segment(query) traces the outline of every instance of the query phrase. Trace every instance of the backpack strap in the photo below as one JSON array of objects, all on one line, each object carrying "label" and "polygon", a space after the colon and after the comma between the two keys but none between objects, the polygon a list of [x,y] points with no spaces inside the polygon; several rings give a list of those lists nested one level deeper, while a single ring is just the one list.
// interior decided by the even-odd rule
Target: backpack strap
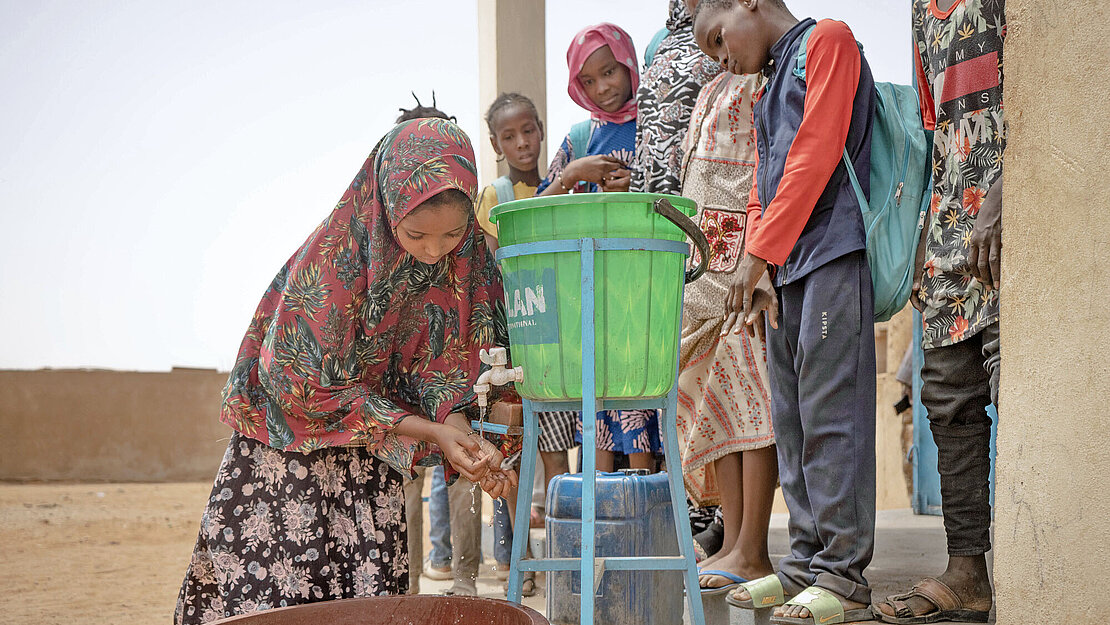
[{"label": "backpack strap", "polygon": [[500,204],[515,200],[515,194],[513,190],[513,185],[511,179],[507,175],[495,179],[492,183],[497,196],[497,203]]},{"label": "backpack strap", "polygon": [[797,77],[805,81],[806,77],[806,66],[807,48],[808,40],[816,26],[816,24],[807,29],[803,35],[796,58],[796,62],[792,73]]},{"label": "backpack strap", "polygon": [[842,161],[847,171],[852,187],[857,199],[860,209],[865,212],[869,210],[869,203],[858,180],[854,167],[845,146],[842,153]]},{"label": "backpack strap", "polygon": [[590,140],[592,139],[593,127],[592,120],[587,119],[573,125],[570,130],[568,137],[570,141],[572,153],[572,160],[585,156],[588,150]]},{"label": "backpack strap", "polygon": [[[842,159],[861,210],[866,210],[869,204],[856,175],[852,162],[845,146],[842,152]],[[796,58],[795,66],[792,71],[793,74],[804,82],[806,79],[806,64],[808,40],[816,26],[816,24],[807,29],[803,35]]]}]

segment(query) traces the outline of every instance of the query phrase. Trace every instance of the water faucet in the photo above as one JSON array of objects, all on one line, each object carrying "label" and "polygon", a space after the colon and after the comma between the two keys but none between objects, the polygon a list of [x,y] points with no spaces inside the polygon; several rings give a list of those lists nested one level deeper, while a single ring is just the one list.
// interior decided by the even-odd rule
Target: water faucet
[{"label": "water faucet", "polygon": [[498,347],[488,350],[482,349],[479,355],[482,362],[491,367],[481,374],[473,387],[477,397],[479,407],[484,408],[488,406],[488,394],[492,386],[501,386],[513,382],[523,382],[523,367],[508,368],[508,358],[505,348]]}]

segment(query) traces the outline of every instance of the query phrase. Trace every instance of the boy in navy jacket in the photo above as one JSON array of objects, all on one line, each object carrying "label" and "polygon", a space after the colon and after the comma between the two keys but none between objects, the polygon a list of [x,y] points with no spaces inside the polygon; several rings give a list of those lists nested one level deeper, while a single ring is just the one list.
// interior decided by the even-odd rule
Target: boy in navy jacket
[{"label": "boy in navy jacket", "polygon": [[[730,308],[752,325],[764,309],[768,314],[767,343],[772,410],[782,488],[790,513],[791,553],[780,562],[779,574],[742,585],[730,597],[730,602],[747,608],[779,605],[791,594],[795,598],[775,610],[772,623],[815,623],[870,620],[871,591],[862,573],[872,557],[875,508],[875,358],[872,290],[861,211],[840,157],[846,147],[864,191],[869,193],[871,134],[875,100],[871,71],[850,29],[840,21],[797,20],[780,0],[700,0],[693,29],[700,48],[735,74],[762,72],[768,79],[754,110],[758,159],[748,207],[746,254],[730,298]],[[799,51],[808,32],[804,78],[794,71]]]}]

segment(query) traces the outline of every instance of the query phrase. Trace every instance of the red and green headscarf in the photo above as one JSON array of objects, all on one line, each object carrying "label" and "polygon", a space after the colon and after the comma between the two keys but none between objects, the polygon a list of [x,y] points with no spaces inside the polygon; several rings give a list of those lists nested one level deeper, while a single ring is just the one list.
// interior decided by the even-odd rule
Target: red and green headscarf
[{"label": "red and green headscarf", "polygon": [[434,265],[423,264],[404,251],[392,233],[397,224],[429,198],[446,189],[458,189],[473,201],[477,187],[473,149],[465,133],[451,121],[428,117],[397,125],[380,141],[334,209],[282,268],[264,295],[247,332],[225,389],[221,420],[239,432],[279,449],[302,452],[349,443],[366,443],[376,455],[403,472],[430,452],[424,444],[391,433],[402,418],[420,417],[440,420],[474,401],[472,386],[480,371],[479,349],[507,344],[500,277],[471,212],[469,229],[458,247]]}]

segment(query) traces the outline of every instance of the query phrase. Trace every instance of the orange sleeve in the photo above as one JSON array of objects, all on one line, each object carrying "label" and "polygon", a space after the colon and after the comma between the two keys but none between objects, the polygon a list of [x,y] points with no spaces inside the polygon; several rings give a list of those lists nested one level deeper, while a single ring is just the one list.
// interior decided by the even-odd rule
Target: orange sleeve
[{"label": "orange sleeve", "polygon": [[924,72],[921,55],[915,44],[914,51],[916,83],[923,123],[926,130],[936,131],[936,113],[934,100],[932,94],[932,88]]},{"label": "orange sleeve", "polygon": [[851,122],[855,96],[861,68],[861,55],[853,34],[844,23],[832,20],[822,20],[813,30],[807,44],[806,83],[803,117],[786,158],[783,175],[772,203],[760,218],[758,227],[748,239],[747,252],[776,265],[785,264],[841,158]]}]

